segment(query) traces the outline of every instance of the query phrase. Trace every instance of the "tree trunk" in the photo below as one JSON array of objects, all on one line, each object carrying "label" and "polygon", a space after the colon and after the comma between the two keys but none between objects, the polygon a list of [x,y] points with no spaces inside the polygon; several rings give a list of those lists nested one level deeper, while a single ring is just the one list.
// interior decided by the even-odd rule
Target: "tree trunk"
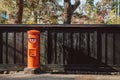
[{"label": "tree trunk", "polygon": [[71,24],[71,18],[73,13],[79,5],[80,4],[80,0],[75,0],[75,4],[73,5],[72,6],[70,0],[64,0],[64,24]]},{"label": "tree trunk", "polygon": [[70,24],[71,22],[71,20],[72,12],[70,8],[71,6],[70,0],[64,0],[64,24]]},{"label": "tree trunk", "polygon": [[16,12],[16,16],[15,23],[17,24],[21,24],[22,22],[23,10],[23,0],[17,0],[16,3],[16,10],[17,8]]},{"label": "tree trunk", "polygon": [[37,22],[37,20],[38,16],[37,11],[34,11],[34,20],[37,25],[38,20]]}]

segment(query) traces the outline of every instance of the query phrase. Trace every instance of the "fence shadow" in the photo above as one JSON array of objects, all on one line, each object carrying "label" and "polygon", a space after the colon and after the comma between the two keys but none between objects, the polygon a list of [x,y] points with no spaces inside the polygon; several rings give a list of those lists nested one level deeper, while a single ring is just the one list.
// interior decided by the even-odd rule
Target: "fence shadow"
[{"label": "fence shadow", "polygon": [[72,48],[68,48],[67,46],[63,46],[63,47],[66,51],[64,52],[68,52],[64,54],[66,55],[65,58],[67,61],[67,65],[64,66],[64,68],[65,72],[72,73],[70,72],[75,73],[81,73],[84,74],[82,73],[92,74],[90,73],[94,74],[92,73],[99,74],[111,74],[111,72],[117,72],[117,70],[105,63],[101,61],[96,58],[86,54],[83,49],[77,50],[75,48],[75,50]]}]

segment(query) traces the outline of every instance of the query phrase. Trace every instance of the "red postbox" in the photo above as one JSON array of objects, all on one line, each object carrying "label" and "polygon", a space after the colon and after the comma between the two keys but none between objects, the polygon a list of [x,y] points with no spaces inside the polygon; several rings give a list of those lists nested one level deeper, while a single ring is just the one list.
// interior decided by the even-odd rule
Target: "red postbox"
[{"label": "red postbox", "polygon": [[28,36],[28,47],[27,60],[27,68],[35,68],[33,69],[38,68],[40,67],[40,35],[39,37],[40,31],[36,30],[29,30],[28,32],[27,30]]}]

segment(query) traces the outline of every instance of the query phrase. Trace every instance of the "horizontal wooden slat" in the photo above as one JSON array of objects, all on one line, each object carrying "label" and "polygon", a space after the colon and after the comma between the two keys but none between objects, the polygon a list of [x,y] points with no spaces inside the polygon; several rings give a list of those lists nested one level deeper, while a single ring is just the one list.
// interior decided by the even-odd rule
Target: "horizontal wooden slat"
[{"label": "horizontal wooden slat", "polygon": [[[115,72],[120,71],[120,65],[112,66],[105,66],[101,65],[97,67],[94,65],[41,65],[41,69],[45,71],[56,71],[54,70],[63,71],[74,71],[72,70],[77,71],[102,71],[109,72],[107,71]],[[0,71],[23,71],[24,69],[25,67],[26,69],[26,65],[18,64],[0,64]]]},{"label": "horizontal wooden slat", "polygon": [[111,65],[108,66],[102,65],[97,66],[99,65],[87,65],[89,64],[83,65],[57,65],[53,64],[55,65],[42,65],[42,68],[47,71],[56,71],[54,70],[59,71],[90,71],[103,72],[120,72],[120,65],[113,65],[115,66]]},{"label": "horizontal wooden slat", "polygon": [[24,70],[24,69],[26,66],[27,65],[19,64],[0,64],[0,71],[11,71]]}]

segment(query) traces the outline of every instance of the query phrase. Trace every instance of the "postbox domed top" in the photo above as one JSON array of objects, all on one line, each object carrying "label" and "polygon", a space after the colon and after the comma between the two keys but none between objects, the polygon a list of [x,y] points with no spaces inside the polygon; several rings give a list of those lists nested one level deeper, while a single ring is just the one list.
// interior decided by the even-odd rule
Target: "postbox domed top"
[{"label": "postbox domed top", "polygon": [[29,34],[40,34],[40,31],[38,30],[30,30],[26,32]]}]

